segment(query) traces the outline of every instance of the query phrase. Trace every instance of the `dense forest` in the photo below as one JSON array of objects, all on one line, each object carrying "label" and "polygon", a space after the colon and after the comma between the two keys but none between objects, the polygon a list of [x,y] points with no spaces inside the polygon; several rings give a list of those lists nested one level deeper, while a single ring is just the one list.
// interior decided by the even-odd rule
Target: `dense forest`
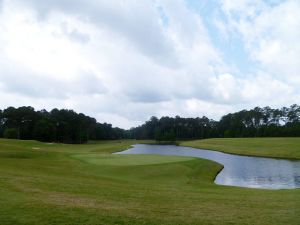
[{"label": "dense forest", "polygon": [[218,121],[211,120],[206,117],[198,118],[182,118],[178,116],[174,118],[168,117],[157,118],[153,117],[144,124],[136,128],[130,129],[131,136],[137,139],[155,139],[159,141],[172,141],[178,139],[198,139],[218,137],[293,137],[300,136],[300,106],[294,104],[288,108],[284,107],[280,109],[274,109],[267,107],[262,108],[258,107],[250,110],[243,110],[238,112],[225,115]]},{"label": "dense forest", "polygon": [[300,136],[300,106],[295,104],[289,107],[284,107],[280,109],[273,109],[269,107],[262,108],[258,107],[250,110],[243,110],[238,112],[225,115],[218,121],[213,120],[206,117],[197,118],[167,117],[158,118],[153,117],[142,125],[128,130],[117,128],[113,128],[111,124],[97,122],[94,118],[85,115],[81,113],[77,113],[72,110],[60,109],[54,109],[49,112],[45,110],[36,111],[30,106],[17,108],[9,107],[0,111],[0,137],[26,140],[31,139],[47,142],[76,143],[84,143],[89,140],[93,140],[134,139],[155,139],[158,141],[174,141],[180,139],[200,139],[218,137],[293,137]]},{"label": "dense forest", "polygon": [[25,140],[32,139],[47,142],[76,143],[84,143],[90,140],[108,140],[113,139],[130,138],[125,134],[129,133],[124,130],[119,128],[113,128],[111,124],[104,123],[102,124],[97,122],[96,119],[92,118],[81,113],[77,113],[72,110],[60,109],[62,110],[54,109],[49,112],[45,110],[36,111],[31,107],[20,107],[18,108],[10,107],[0,111],[0,137],[8,138],[21,139]]}]

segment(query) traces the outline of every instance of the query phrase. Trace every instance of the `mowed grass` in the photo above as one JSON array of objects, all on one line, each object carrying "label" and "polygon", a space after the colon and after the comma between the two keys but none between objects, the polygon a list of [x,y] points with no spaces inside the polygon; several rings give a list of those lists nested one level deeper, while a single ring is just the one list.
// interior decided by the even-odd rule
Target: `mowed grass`
[{"label": "mowed grass", "polygon": [[184,146],[221,151],[229,153],[245,155],[262,156],[280,158],[296,159],[300,159],[300,138],[215,138],[213,139],[209,139],[190,141],[185,141],[180,143],[180,145]]},{"label": "mowed grass", "polygon": [[188,161],[192,159],[193,158],[186,157],[170,156],[148,155],[115,155],[109,154],[105,155],[93,154],[82,154],[78,155],[75,155],[72,157],[83,161],[89,163],[98,165],[119,166],[128,166],[149,165],[171,163],[183,161]]},{"label": "mowed grass", "polygon": [[32,141],[17,141],[0,139],[0,225],[8,225],[28,224],[32,225],[61,224],[67,225],[112,224],[208,224],[268,225],[285,224],[300,225],[300,190],[280,190],[276,191],[220,186],[213,183],[214,178],[222,167],[214,162],[198,159],[163,156],[133,155],[111,155],[110,153],[126,149],[137,141],[109,141],[80,145],[49,144]]}]

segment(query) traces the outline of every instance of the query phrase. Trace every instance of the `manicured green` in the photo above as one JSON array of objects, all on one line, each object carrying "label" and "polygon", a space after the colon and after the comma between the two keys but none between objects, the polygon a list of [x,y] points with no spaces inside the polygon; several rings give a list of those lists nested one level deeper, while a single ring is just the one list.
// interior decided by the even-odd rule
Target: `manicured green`
[{"label": "manicured green", "polygon": [[88,163],[89,163],[97,165],[120,166],[128,166],[149,165],[160,164],[177,162],[184,161],[188,161],[192,159],[193,158],[188,157],[168,156],[151,155],[147,155],[147,157],[144,156],[146,155],[118,155],[106,154],[108,155],[100,154],[102,155],[96,154],[81,154],[79,155],[74,155],[73,157]]},{"label": "manicured green", "polygon": [[19,141],[0,139],[0,225],[16,225],[21,224],[36,225],[61,224],[65,225],[118,224],[173,224],[191,224],[218,225],[222,224],[253,225],[300,225],[300,190],[280,190],[276,191],[220,186],[213,183],[214,177],[222,166],[213,162],[201,159],[159,156],[136,155],[132,156],[110,155],[110,153],[125,149],[137,141],[112,141],[98,142],[82,145],[47,144],[34,141]]},{"label": "manicured green", "polygon": [[300,159],[300,138],[214,138],[212,139],[207,139],[181,142],[180,145],[198,148],[214,150],[230,153],[237,154],[246,155],[261,156],[281,158]]}]

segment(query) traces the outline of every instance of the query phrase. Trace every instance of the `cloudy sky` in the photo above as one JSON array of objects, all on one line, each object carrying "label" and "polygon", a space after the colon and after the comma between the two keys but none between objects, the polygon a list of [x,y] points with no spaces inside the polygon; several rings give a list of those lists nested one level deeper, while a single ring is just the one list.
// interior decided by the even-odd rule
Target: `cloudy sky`
[{"label": "cloudy sky", "polygon": [[94,117],[100,122],[109,122],[116,126],[127,128],[141,124],[153,115],[160,117],[164,115],[189,117],[206,116],[216,119],[227,113],[259,106],[281,107],[300,102],[300,0],[285,1],[273,0],[94,0],[0,0],[0,109],[15,106],[31,105],[37,109],[68,108]]}]

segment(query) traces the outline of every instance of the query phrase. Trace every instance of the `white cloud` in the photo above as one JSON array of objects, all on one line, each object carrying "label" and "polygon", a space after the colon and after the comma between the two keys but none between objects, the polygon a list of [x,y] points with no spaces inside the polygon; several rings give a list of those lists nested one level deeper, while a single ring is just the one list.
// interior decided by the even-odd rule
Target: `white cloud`
[{"label": "white cloud", "polygon": [[[240,5],[234,5],[233,1],[227,0],[223,3],[225,12],[230,15],[230,23],[243,37],[245,43],[245,47],[252,59],[260,64],[261,68],[271,75],[288,83],[300,82],[300,67],[298,59],[300,55],[300,45],[299,41],[300,33],[300,19],[299,14],[300,6],[300,2],[294,0],[281,2],[281,4],[271,5],[263,4],[263,1],[241,1]],[[252,13],[250,18],[246,16],[251,10],[251,6],[257,10]],[[238,19],[233,16],[236,15],[241,15]]]},{"label": "white cloud", "polygon": [[[231,111],[251,107],[257,104],[264,106],[270,104],[277,105],[293,103],[300,99],[292,80],[297,80],[299,48],[296,38],[299,34],[299,21],[296,16],[298,3],[294,1],[272,7],[257,1],[241,1],[237,4],[227,0],[221,5],[229,18],[229,25],[224,20],[220,25],[225,33],[236,32],[242,34],[245,47],[252,58],[260,63],[260,68],[254,68],[255,73],[237,77],[234,71],[224,62],[222,53],[214,46],[207,28],[203,22],[201,16],[189,9],[184,0],[128,1],[64,0],[43,1],[33,0],[5,0],[0,15],[0,81],[1,107],[31,105],[37,108],[71,108],[95,117],[102,122],[106,121],[127,128],[138,125],[153,115],[207,116],[217,119],[222,115]],[[292,14],[290,19],[287,12]]]},{"label": "white cloud", "polygon": [[237,1],[233,0],[222,0],[221,2],[222,8],[226,14],[230,16],[234,16],[238,18],[248,18],[255,17],[257,14],[258,13],[266,7],[267,7],[265,1],[257,0],[241,0]]}]

